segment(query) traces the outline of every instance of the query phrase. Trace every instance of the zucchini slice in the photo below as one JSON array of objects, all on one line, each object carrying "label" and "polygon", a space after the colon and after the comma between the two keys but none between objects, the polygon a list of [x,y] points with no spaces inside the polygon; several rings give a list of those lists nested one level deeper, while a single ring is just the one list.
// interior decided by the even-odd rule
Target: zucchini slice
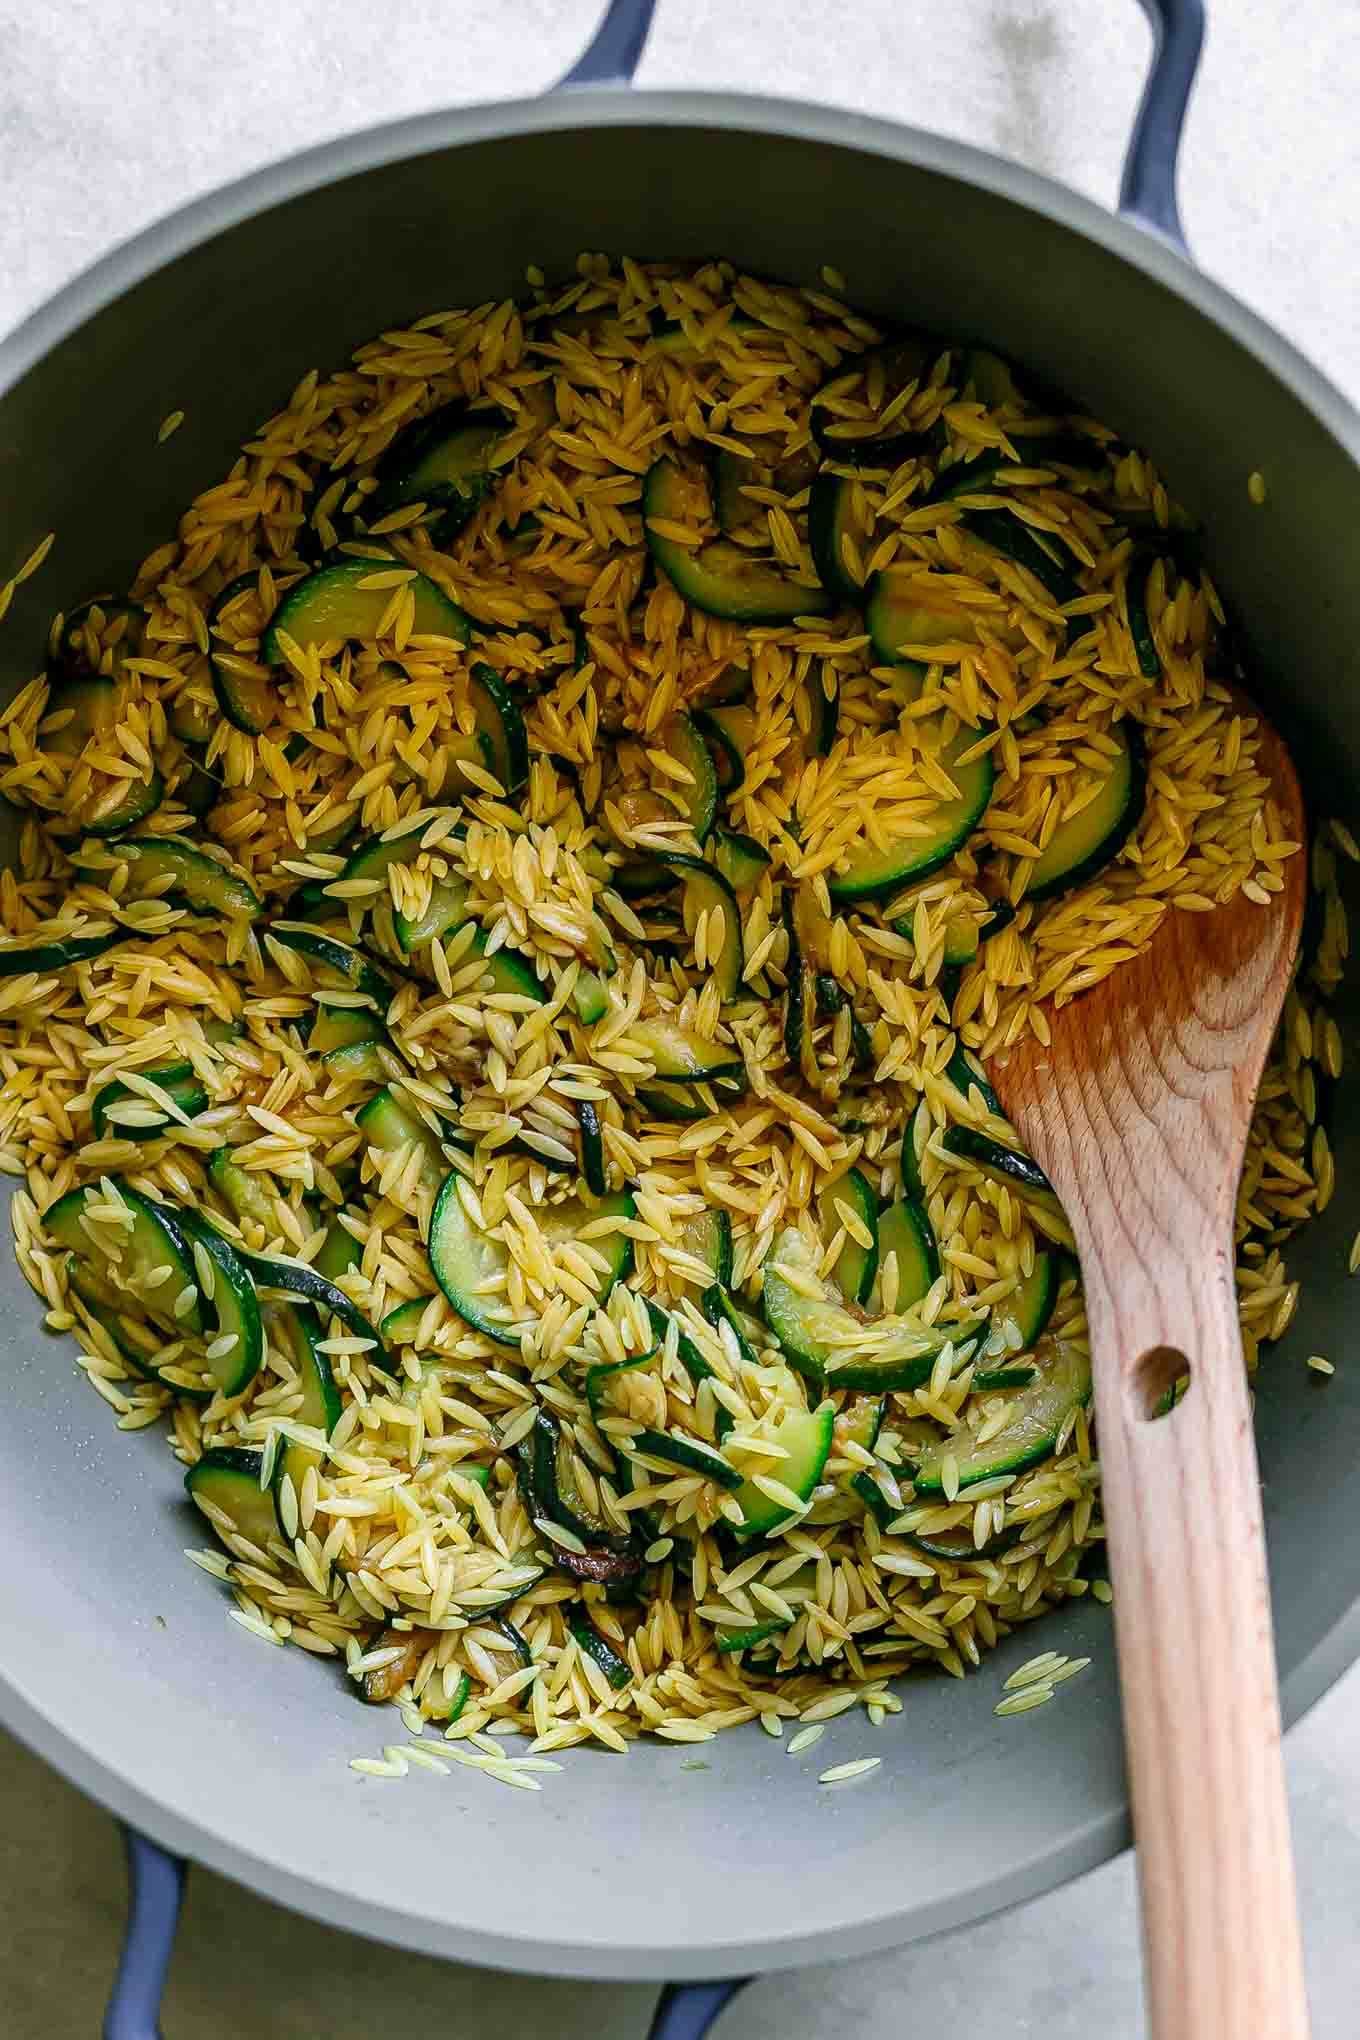
[{"label": "zucchini slice", "polygon": [[258,1451],[234,1447],[213,1447],[206,1450],[185,1476],[185,1488],[191,1500],[210,1503],[230,1520],[234,1533],[264,1552],[270,1539],[277,1535],[277,1521],[271,1492],[261,1487],[262,1454]]},{"label": "zucchini slice", "polygon": [[461,1176],[450,1171],[436,1197],[430,1222],[429,1253],[433,1275],[451,1306],[465,1323],[498,1344],[519,1351],[521,1327],[512,1319],[504,1299],[504,1279],[509,1260],[505,1247],[474,1224],[460,1194]]},{"label": "zucchini slice", "polygon": [[462,924],[466,917],[468,886],[466,880],[453,876],[434,882],[429,903],[423,914],[411,920],[399,911],[393,915],[394,933],[403,952],[408,954],[429,942],[440,939]]},{"label": "zucchini slice", "polygon": [[975,645],[979,642],[975,613],[939,585],[940,578],[921,568],[889,567],[875,574],[868,585],[865,619],[877,657],[883,662],[909,670],[913,684],[909,690],[914,699],[924,683],[933,646],[958,643]]},{"label": "zucchini slice", "polygon": [[758,883],[763,873],[770,868],[772,860],[768,852],[750,836],[716,829],[711,839],[711,856],[715,867],[735,890],[741,891]]},{"label": "zucchini slice", "polygon": [[945,1069],[945,1076],[966,1104],[970,1101],[971,1094],[975,1089],[979,1094],[987,1113],[999,1118],[1005,1117],[1001,1103],[985,1073],[975,1060],[962,1046],[958,1044]]},{"label": "zucchini slice", "polygon": [[[194,1255],[178,1212],[145,1196],[119,1177],[111,1179],[131,1217],[130,1224],[103,1223],[88,1214],[110,1203],[101,1182],[75,1189],[58,1199],[42,1217],[45,1233],[94,1271],[121,1298],[129,1295],[150,1317],[177,1332],[200,1335],[204,1327]],[[192,1293],[181,1312],[174,1307],[187,1290]]]},{"label": "zucchini slice", "polygon": [[991,798],[995,774],[991,752],[984,752],[960,766],[956,759],[978,742],[981,732],[964,724],[940,751],[939,760],[959,790],[954,798],[940,800],[927,834],[902,839],[881,849],[869,844],[850,854],[846,869],[827,875],[832,899],[844,901],[872,900],[889,895],[910,880],[923,878],[947,863],[980,825]]},{"label": "zucchini slice", "polygon": [[1159,556],[1153,550],[1143,549],[1132,556],[1127,567],[1125,581],[1125,600],[1128,624],[1140,672],[1145,678],[1156,680],[1162,676],[1162,665],[1150,621],[1147,600],[1149,578]]},{"label": "zucchini slice", "polygon": [[[259,1305],[252,1278],[256,1268],[255,1259],[239,1251],[214,1228],[192,1212],[179,1211],[177,1220],[194,1248],[196,1278],[204,1306],[216,1322],[203,1362],[217,1381],[221,1394],[229,1399],[244,1393],[264,1361],[264,1337]],[[210,1286],[205,1279],[197,1249],[201,1246],[212,1266]]]},{"label": "zucchini slice", "polygon": [[663,746],[687,774],[687,781],[676,786],[697,843],[703,844],[712,828],[718,798],[718,777],[712,753],[692,718],[681,711],[669,719],[662,737]]},{"label": "zucchini slice", "polygon": [[522,788],[528,777],[528,748],[524,722],[519,707],[494,668],[482,661],[471,667],[469,686],[478,732],[491,747],[492,769],[507,796],[512,796]]},{"label": "zucchini slice", "polygon": [[336,1218],[328,1226],[324,1240],[313,1257],[311,1264],[318,1274],[333,1282],[361,1268],[364,1250],[352,1233]]},{"label": "zucchini slice", "polygon": [[[92,1100],[92,1122],[95,1139],[119,1138],[137,1142],[153,1141],[173,1132],[180,1122],[163,1107],[157,1105],[118,1078],[102,1086]],[[181,1062],[139,1072],[163,1090],[191,1118],[207,1109],[209,1098],[191,1063]],[[132,1118],[121,1117],[122,1107],[136,1107]]]},{"label": "zucchini slice", "polygon": [[818,1205],[818,1216],[824,1240],[831,1240],[844,1223],[836,1207],[843,1203],[870,1235],[870,1244],[864,1245],[847,1234],[831,1277],[844,1296],[861,1305],[868,1301],[878,1269],[881,1247],[877,1199],[867,1179],[857,1167],[822,1191]]},{"label": "zucchini slice", "polygon": [[55,683],[63,679],[96,675],[118,682],[125,677],[125,660],[142,655],[147,611],[140,605],[116,598],[96,597],[77,605],[64,616],[57,661],[49,670],[49,678]]},{"label": "zucchini slice", "polygon": [[997,1309],[1017,1329],[1020,1350],[1031,1350],[1046,1329],[1057,1303],[1061,1282],[1058,1253],[1054,1250],[1041,1249],[1036,1252],[1034,1266],[1030,1275],[1024,1278],[1011,1298]]},{"label": "zucchini slice", "polygon": [[685,1251],[704,1264],[709,1271],[710,1282],[726,1288],[730,1286],[733,1267],[733,1233],[730,1213],[723,1207],[712,1207],[686,1220],[680,1228],[680,1242]]},{"label": "zucchini slice", "polygon": [[631,1453],[656,1459],[687,1472],[696,1473],[716,1486],[734,1494],[744,1486],[743,1476],[709,1445],[681,1434],[642,1429],[632,1439],[629,1449]]},{"label": "zucchini slice", "polygon": [[809,545],[818,575],[824,587],[838,604],[860,607],[864,600],[864,586],[854,578],[846,559],[844,540],[851,527],[851,512],[855,484],[847,478],[827,472],[817,474],[810,487],[807,516]]},{"label": "zucchini slice", "polygon": [[[328,1356],[319,1349],[323,1335],[320,1320],[309,1304],[266,1304],[263,1314],[270,1342],[295,1367],[301,1399],[290,1420],[320,1431],[329,1439],[342,1413],[342,1402]],[[285,1522],[282,1484],[285,1476],[291,1480],[295,1498],[300,1498],[307,1471],[321,1466],[323,1454],[283,1436],[279,1443],[274,1463],[273,1494],[281,1537],[290,1545],[297,1531]]]},{"label": "zucchini slice", "polygon": [[[121,693],[117,681],[105,675],[86,672],[52,679],[46,714],[68,713],[71,719],[57,732],[41,739],[42,749],[74,762],[89,742],[111,736],[120,712]],[[140,779],[125,781],[126,792],[113,809],[90,821],[79,811],[72,812],[69,822],[89,836],[112,837],[143,820],[163,802],[166,790],[164,776],[154,763]]]},{"label": "zucchini slice", "polygon": [[1126,720],[1116,728],[1121,748],[1099,793],[1074,815],[1058,825],[1043,852],[1033,865],[1025,898],[1032,901],[1049,900],[1092,877],[1117,856],[1141,820],[1146,798],[1146,767],[1141,727]]},{"label": "zucchini slice", "polygon": [[977,401],[990,410],[1019,404],[1021,400],[1010,365],[998,354],[982,346],[971,346],[964,352],[960,366],[960,376],[963,389],[971,388]]},{"label": "zucchini slice", "polygon": [[432,1299],[431,1295],[423,1295],[408,1300],[396,1306],[382,1318],[379,1328],[385,1343],[390,1347],[414,1344],[425,1312]]},{"label": "zucchini slice", "polygon": [[242,1250],[240,1259],[260,1286],[274,1289],[315,1304],[321,1313],[339,1319],[353,1336],[372,1341],[380,1358],[384,1350],[380,1334],[344,1291],[308,1264],[294,1260],[267,1257]]},{"label": "zucchini slice", "polygon": [[619,1281],[626,1279],[634,1267],[634,1244],[627,1232],[616,1230],[605,1235],[585,1238],[596,1221],[617,1216],[631,1221],[636,1215],[636,1203],[631,1191],[624,1189],[590,1202],[577,1198],[541,1208],[537,1216],[544,1236],[550,1246],[581,1242],[602,1256],[607,1265],[597,1278],[596,1304],[603,1305]]},{"label": "zucchini slice", "polygon": [[943,1493],[943,1462],[948,1455],[954,1458],[960,1490],[997,1475],[1022,1471],[1053,1455],[1061,1428],[1074,1410],[1088,1402],[1092,1388],[1089,1356],[1080,1343],[1047,1334],[1038,1342],[1033,1357],[1036,1373],[1034,1383],[1018,1393],[1007,1425],[983,1444],[970,1444],[968,1432],[960,1432],[923,1456],[912,1478],[917,1496]]},{"label": "zucchini slice", "polygon": [[[934,442],[934,428],[923,431],[893,424],[885,431],[873,421],[845,420],[819,402],[820,390],[813,398],[810,419],[813,437],[826,457],[851,468],[892,468]],[[881,412],[910,385],[921,383],[942,351],[940,343],[924,335],[907,332],[837,369],[831,381],[843,382],[847,372],[857,372],[864,385],[864,399],[874,410]]]},{"label": "zucchini slice", "polygon": [[933,1122],[928,1104],[922,1098],[911,1115],[904,1130],[900,1159],[900,1172],[905,1193],[921,1211],[926,1208],[927,1197],[918,1150],[918,1140],[922,1149],[931,1137]]},{"label": "zucchini slice", "polygon": [[710,1041],[664,1018],[638,1021],[628,1032],[627,1039],[652,1056],[656,1081],[679,1085],[745,1082],[745,1065],[736,1046]]},{"label": "zucchini slice", "polygon": [[576,1110],[582,1176],[590,1192],[599,1197],[605,1196],[608,1190],[601,1124],[597,1106],[591,1099],[577,1099]]},{"label": "zucchini slice", "polygon": [[640,1085],[636,1092],[636,1101],[649,1118],[672,1123],[693,1123],[710,1117],[707,1105],[687,1088],[668,1089],[664,1084]]},{"label": "zucchini slice", "polygon": [[453,401],[402,428],[381,457],[374,472],[380,486],[365,508],[370,524],[404,504],[420,501],[440,508],[434,531],[438,544],[447,544],[475,513],[491,486],[493,453],[512,422],[500,409],[473,410],[463,401]]},{"label": "zucchini slice", "polygon": [[709,748],[715,773],[718,793],[725,796],[740,784],[745,774],[745,765],[741,750],[716,711],[694,709],[691,720]]},{"label": "zucchini slice", "polygon": [[616,1691],[621,1691],[632,1682],[633,1673],[629,1665],[586,1617],[570,1617],[568,1625],[571,1634],[582,1654],[590,1659],[604,1676],[609,1686]]},{"label": "zucchini slice", "polygon": [[942,1144],[948,1152],[974,1163],[990,1176],[1030,1191],[1054,1195],[1053,1186],[1039,1165],[1023,1151],[1006,1146],[972,1127],[957,1125],[949,1127]]},{"label": "zucchini slice", "polygon": [[214,1151],[206,1167],[209,1180],[220,1193],[238,1219],[250,1219],[257,1223],[269,1237],[278,1231],[273,1180],[242,1168],[235,1161],[229,1148],[224,1146]]},{"label": "zucchini slice", "polygon": [[319,1005],[307,1044],[331,1075],[341,1081],[363,1080],[382,1084],[403,1066],[391,1045],[384,1027],[371,1010],[335,1008]]},{"label": "zucchini slice", "polygon": [[[680,872],[683,881],[686,927],[691,936],[696,935],[699,916],[710,916],[706,947],[706,967],[716,981],[724,1004],[740,998],[745,958],[741,929],[741,911],[734,891],[714,864],[674,852],[659,861]],[[721,914],[722,932],[714,948],[716,922],[711,918],[716,910]]]},{"label": "zucchini slice", "polygon": [[940,1337],[903,1327],[892,1329],[885,1340],[876,1335],[876,1326],[851,1310],[816,1278],[816,1263],[798,1232],[789,1230],[780,1235],[763,1274],[763,1307],[766,1322],[793,1368],[818,1385],[885,1391],[916,1388],[928,1379],[941,1344]]},{"label": "zucchini slice", "polygon": [[734,542],[719,537],[692,547],[658,526],[673,526],[702,531],[714,522],[707,480],[664,455],[649,468],[643,487],[643,518],[649,552],[680,595],[702,612],[740,623],[780,623],[805,615],[826,614],[833,605],[824,589],[795,582],[774,562],[760,559]]},{"label": "zucchini slice", "polygon": [[446,1183],[448,1168],[439,1139],[421,1117],[402,1103],[390,1086],[384,1086],[355,1114],[355,1123],[361,1130],[369,1147],[387,1155],[414,1147],[422,1156],[418,1185],[422,1193],[435,1197]]},{"label": "zucchini slice", "polygon": [[583,1025],[593,1025],[603,1019],[609,1010],[609,998],[607,989],[601,978],[593,972],[582,970],[578,974],[572,989],[572,1004],[578,1018]]},{"label": "zucchini slice", "polygon": [[[792,1491],[803,1502],[808,1501],[822,1478],[834,1437],[835,1408],[829,1400],[808,1411],[791,1395],[755,1426],[756,1434],[783,1448],[786,1456],[778,1461],[762,1457],[753,1469]],[[742,1522],[736,1534],[744,1539],[771,1535],[795,1519],[793,1511],[755,1485],[754,1476],[745,1477],[734,1493],[742,1512]]]},{"label": "zucchini slice", "polygon": [[[194,1402],[207,1403],[216,1393],[216,1383],[195,1387],[169,1377],[160,1356],[166,1348],[166,1335],[144,1319],[122,1314],[119,1294],[74,1253],[67,1255],[66,1272],[70,1289],[138,1377]],[[178,1371],[188,1372],[180,1361]]]},{"label": "zucchini slice", "polygon": [[254,918],[263,912],[263,902],[250,885],[227,864],[174,837],[124,838],[117,845],[118,854],[133,866],[133,879],[152,883],[169,877],[168,896],[197,914],[216,913],[228,918]]},{"label": "zucchini slice", "polygon": [[0,938],[0,978],[35,972],[59,970],[76,963],[91,960],[130,938],[131,931],[121,926],[94,936],[54,935],[42,940],[40,931],[35,930],[23,935]]},{"label": "zucchini slice", "polygon": [[[344,555],[330,560],[292,586],[282,597],[261,639],[261,655],[271,666],[283,663],[280,636],[284,633],[302,650],[326,644],[374,640],[395,587],[364,585],[403,567],[398,559],[385,560]],[[468,643],[472,633],[471,619],[428,578],[409,569],[415,606],[414,632]]]},{"label": "zucchini slice", "polygon": [[501,948],[487,955],[487,935],[479,927],[464,953],[463,962],[476,956],[484,959],[484,969],[480,983],[490,995],[513,995],[541,1004],[548,1002],[549,993],[526,959],[513,950]]},{"label": "zucchini slice", "polygon": [[279,707],[276,685],[246,647],[257,646],[265,624],[257,569],[234,578],[218,593],[208,613],[207,624],[212,685],[217,704],[227,721],[246,734],[258,735],[268,728]]},{"label": "zucchini slice", "polygon": [[898,1280],[896,1310],[903,1313],[922,1300],[939,1274],[938,1248],[925,1208],[909,1198],[902,1198],[881,1215],[878,1230],[879,1266],[883,1265],[890,1253],[896,1257]]},{"label": "zucchini slice", "polygon": [[[839,714],[839,687],[834,672],[825,661],[819,660],[805,682],[810,706],[810,738],[813,754],[818,757],[829,757],[834,744]],[[831,676],[831,692],[827,691],[827,675]]]},{"label": "zucchini slice", "polygon": [[268,938],[332,973],[342,987],[366,994],[384,1015],[391,1002],[394,988],[386,975],[361,950],[331,934],[305,923],[275,920],[267,927]]},{"label": "zucchini slice", "polygon": [[1030,573],[1059,607],[1078,599],[1084,593],[1076,573],[1047,548],[1029,526],[1006,510],[977,510],[964,512],[960,527],[970,536],[992,551],[999,553]]}]

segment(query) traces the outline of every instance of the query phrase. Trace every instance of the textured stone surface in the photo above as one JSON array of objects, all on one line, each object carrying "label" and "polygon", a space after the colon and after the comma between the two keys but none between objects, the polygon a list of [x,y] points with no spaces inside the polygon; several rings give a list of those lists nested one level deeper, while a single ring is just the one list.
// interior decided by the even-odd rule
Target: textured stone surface
[{"label": "textured stone surface", "polygon": [[[178,202],[277,155],[389,115],[538,90],[570,63],[595,18],[593,0],[511,0],[497,8],[456,0],[409,0],[391,12],[357,0],[244,0],[187,8],[170,0],[0,0],[0,329],[7,329],[82,265]],[[816,9],[756,0],[662,0],[643,82],[738,87],[820,99],[946,131],[1018,158],[1106,201],[1112,193],[1148,37],[1132,0],[957,0],[947,8],[878,0]],[[1220,0],[1187,144],[1183,208],[1198,257],[1360,399],[1360,160],[1355,135],[1357,0],[1324,0],[1306,19],[1279,0]],[[653,1995],[644,1987],[553,1985],[408,1958],[294,1919],[205,1874],[193,1882],[165,2017],[170,2040],[302,2040],[429,2032],[497,2040],[545,2029],[567,2040],[641,2040]],[[1031,1907],[907,1953],[760,1982],[721,2022],[722,2040],[832,2040],[845,2032],[964,2031],[1069,2040],[1138,2030],[1138,1966],[1132,1866],[1128,1858]],[[123,1906],[121,1861],[109,1821],[0,1737],[0,1952],[6,2040],[67,2040],[94,2034],[114,1959]],[[1318,2040],[1352,2035],[1360,1976],[1360,1674],[1352,1674],[1290,1737],[1289,1757]]]}]

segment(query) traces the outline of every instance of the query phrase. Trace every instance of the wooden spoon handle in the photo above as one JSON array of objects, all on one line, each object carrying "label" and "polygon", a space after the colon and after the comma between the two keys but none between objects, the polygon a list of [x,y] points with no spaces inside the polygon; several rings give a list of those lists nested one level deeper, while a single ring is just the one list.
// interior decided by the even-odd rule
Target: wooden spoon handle
[{"label": "wooden spoon handle", "polygon": [[[1301,2040],[1309,2034],[1290,1840],[1258,1471],[1235,1297],[1231,1245],[1183,1206],[1177,1215],[1191,1236],[1144,1239],[1143,1266],[1125,1252],[1106,1262],[1096,1241],[1081,1240],[1091,1338],[1104,1507],[1109,1531],[1129,1768],[1143,1907],[1150,2031],[1157,2040]],[[1178,1349],[1190,1361],[1190,1390],[1168,1414],[1150,1421],[1147,1413],[1168,1381],[1184,1370],[1165,1350]]]}]

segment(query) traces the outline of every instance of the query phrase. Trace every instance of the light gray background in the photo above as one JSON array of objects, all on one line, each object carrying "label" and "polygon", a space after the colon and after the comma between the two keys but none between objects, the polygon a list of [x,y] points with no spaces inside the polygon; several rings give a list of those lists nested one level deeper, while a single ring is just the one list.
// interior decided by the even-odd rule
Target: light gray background
[{"label": "light gray background", "polygon": [[[0,0],[0,329],[8,329],[76,270],[181,200],[296,148],[384,117],[538,90],[568,65],[594,25],[595,0],[211,0]],[[1133,0],[823,0],[664,0],[641,76],[649,84],[753,88],[828,101],[947,132],[1018,158],[1105,202],[1113,192],[1148,40]],[[1182,206],[1199,259],[1360,399],[1360,149],[1355,126],[1360,0],[1325,0],[1305,11],[1278,0],[1218,0],[1186,151]],[[561,1985],[506,1978],[392,1953],[302,1922],[202,1872],[192,1886],[166,2009],[167,2039],[368,2040],[377,2032],[507,2040],[541,2028],[569,2040],[641,2040],[653,1998],[646,1987]],[[772,1979],[753,1987],[721,2022],[721,2040],[822,2040],[897,2030],[1120,2040],[1141,2030],[1133,1878],[1128,1859],[1007,1917],[896,1956]],[[110,1821],[0,1736],[0,2029],[8,2040],[64,2040],[95,2034],[122,1923],[122,1866]],[[1293,1734],[1288,1748],[1317,2040],[1351,2040],[1360,1996],[1360,1673],[1351,1674]],[[835,1861],[791,1867],[790,1906],[811,1880],[845,1874]],[[450,1832],[449,1849],[476,1847],[476,1836]]]}]

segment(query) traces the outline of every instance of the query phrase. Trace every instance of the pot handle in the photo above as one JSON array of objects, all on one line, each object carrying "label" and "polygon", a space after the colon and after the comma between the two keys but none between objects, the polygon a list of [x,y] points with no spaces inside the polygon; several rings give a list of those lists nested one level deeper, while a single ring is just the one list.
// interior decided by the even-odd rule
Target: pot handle
[{"label": "pot handle", "polygon": [[[1119,213],[1186,251],[1176,196],[1177,163],[1186,110],[1201,52],[1205,26],[1204,0],[1139,0],[1154,34],[1152,58],[1124,162],[1119,195]],[[630,85],[640,60],[654,13],[655,0],[611,0],[590,45],[559,82],[559,87]]]},{"label": "pot handle", "polygon": [[102,2029],[103,2040],[162,2040],[158,2018],[177,1926],[186,1871],[185,1862],[133,1829],[122,1828],[129,1883],[129,1906],[124,1945]]}]

